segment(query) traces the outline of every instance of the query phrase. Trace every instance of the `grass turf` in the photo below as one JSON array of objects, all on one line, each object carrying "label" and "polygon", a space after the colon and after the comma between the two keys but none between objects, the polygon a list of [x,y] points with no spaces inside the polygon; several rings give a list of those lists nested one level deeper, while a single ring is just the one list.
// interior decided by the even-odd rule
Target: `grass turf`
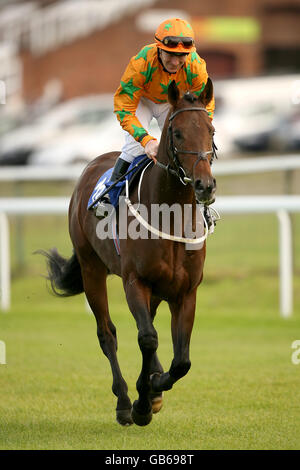
[{"label": "grass turf", "polygon": [[[191,343],[192,370],[169,391],[165,393],[164,406],[148,427],[123,428],[115,422],[115,398],[111,391],[111,373],[109,363],[99,349],[94,318],[86,310],[83,296],[67,299],[57,299],[49,294],[40,273],[45,271],[43,260],[31,253],[37,249],[57,246],[66,257],[71,253],[66,217],[42,217],[10,218],[11,232],[11,257],[13,262],[12,309],[8,314],[0,314],[0,340],[5,341],[7,352],[7,365],[0,365],[0,449],[183,449],[300,449],[299,393],[300,365],[291,364],[292,342],[300,337],[300,237],[300,216],[293,216],[294,236],[294,313],[291,319],[280,319],[278,308],[278,245],[276,216],[263,216],[225,216],[219,224],[215,234],[209,239],[204,281],[198,292],[197,313]],[[128,310],[120,280],[114,276],[108,280],[111,314],[118,331],[120,365],[129,386],[129,393],[133,401],[137,396],[135,385],[141,366],[141,356],[138,348],[135,322]],[[286,190],[284,174],[269,174],[218,178],[218,194],[279,194]],[[161,304],[155,323],[159,336],[159,357],[165,369],[169,367],[172,357],[169,313],[166,304]],[[0,190],[1,197],[22,191],[25,196],[70,194],[73,185],[59,184],[27,184],[15,186],[2,184]],[[296,192],[300,181],[299,172],[294,172],[293,185],[287,189]]]},{"label": "grass turf", "polygon": [[[165,393],[164,406],[148,427],[134,426],[123,428],[114,421],[116,400],[111,391],[112,378],[109,363],[98,347],[95,319],[86,309],[83,296],[66,299],[56,299],[47,292],[45,280],[38,275],[44,271],[43,260],[31,254],[35,249],[57,246],[66,257],[72,251],[67,235],[67,223],[65,217],[26,218],[23,223],[25,267],[21,276],[16,263],[15,240],[17,228],[12,218],[12,255],[14,262],[11,312],[0,315],[0,340],[6,341],[7,365],[0,365],[0,449],[183,449],[300,449],[300,365],[291,364],[292,342],[300,337],[300,319],[299,238],[295,237],[294,315],[289,319],[281,319],[278,309],[278,285],[277,224],[275,216],[226,217],[220,222],[215,234],[209,240],[204,282],[198,291],[197,312],[191,343],[192,370],[169,391]],[[110,297],[110,311],[118,332],[120,366],[128,383],[131,400],[137,399],[135,385],[141,366],[141,356],[138,348],[136,326],[126,304],[121,281],[116,277],[110,277],[108,282]],[[166,304],[161,304],[155,323],[159,336],[159,357],[165,369],[169,367],[172,357],[169,311]],[[294,216],[294,232],[299,233],[300,217]]]}]

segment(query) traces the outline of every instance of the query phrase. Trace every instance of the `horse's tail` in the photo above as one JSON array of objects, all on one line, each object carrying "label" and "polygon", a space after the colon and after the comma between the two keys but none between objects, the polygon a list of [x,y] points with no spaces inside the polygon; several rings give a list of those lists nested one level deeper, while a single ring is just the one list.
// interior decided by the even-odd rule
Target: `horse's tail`
[{"label": "horse's tail", "polygon": [[58,296],[65,297],[76,295],[82,293],[84,290],[80,265],[75,253],[68,259],[63,258],[58,252],[56,248],[52,248],[49,252],[42,250],[37,251],[36,253],[44,255],[47,259],[48,275],[47,279],[50,280],[53,293]]}]

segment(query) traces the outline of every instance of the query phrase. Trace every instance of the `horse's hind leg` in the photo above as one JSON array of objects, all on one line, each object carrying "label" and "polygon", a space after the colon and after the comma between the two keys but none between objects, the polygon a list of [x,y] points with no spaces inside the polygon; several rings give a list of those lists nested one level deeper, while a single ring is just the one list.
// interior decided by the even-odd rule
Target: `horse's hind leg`
[{"label": "horse's hind leg", "polygon": [[82,274],[84,285],[84,289],[90,306],[95,316],[97,324],[97,334],[102,351],[109,359],[112,371],[113,379],[112,391],[118,398],[117,402],[116,415],[117,421],[122,425],[129,425],[133,423],[131,416],[131,411],[132,407],[131,402],[128,396],[128,387],[121,373],[117,358],[117,345],[116,330],[109,316],[108,307],[106,281],[107,273],[106,268],[99,258],[98,259],[94,253],[93,256],[81,264],[82,268]]}]

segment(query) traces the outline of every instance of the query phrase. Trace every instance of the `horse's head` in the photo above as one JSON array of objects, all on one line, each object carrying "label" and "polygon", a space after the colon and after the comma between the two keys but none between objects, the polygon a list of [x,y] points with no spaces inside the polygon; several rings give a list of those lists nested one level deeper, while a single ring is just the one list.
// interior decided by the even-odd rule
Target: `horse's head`
[{"label": "horse's head", "polygon": [[182,179],[186,176],[185,181],[188,180],[193,187],[197,200],[202,203],[209,204],[213,202],[216,189],[216,182],[211,173],[211,165],[215,150],[213,140],[214,128],[206,110],[206,106],[211,100],[213,96],[213,86],[209,77],[207,83],[199,98],[194,94],[188,91],[182,98],[174,80],[170,85],[168,91],[168,98],[172,108],[169,116],[168,129],[168,154],[171,165]]}]

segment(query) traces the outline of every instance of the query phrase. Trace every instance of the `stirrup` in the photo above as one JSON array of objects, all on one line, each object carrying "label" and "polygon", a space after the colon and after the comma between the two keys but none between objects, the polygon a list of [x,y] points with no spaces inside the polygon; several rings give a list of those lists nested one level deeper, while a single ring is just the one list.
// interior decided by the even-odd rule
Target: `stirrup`
[{"label": "stirrup", "polygon": [[209,234],[212,234],[216,225],[216,222],[221,219],[221,218],[217,210],[211,207],[205,206],[204,209],[204,216],[209,230]]},{"label": "stirrup", "polygon": [[108,216],[110,211],[109,210],[110,206],[111,208],[111,203],[109,199],[108,194],[106,194],[99,202],[99,204],[95,207],[94,212],[95,216],[98,218],[104,218]]}]

